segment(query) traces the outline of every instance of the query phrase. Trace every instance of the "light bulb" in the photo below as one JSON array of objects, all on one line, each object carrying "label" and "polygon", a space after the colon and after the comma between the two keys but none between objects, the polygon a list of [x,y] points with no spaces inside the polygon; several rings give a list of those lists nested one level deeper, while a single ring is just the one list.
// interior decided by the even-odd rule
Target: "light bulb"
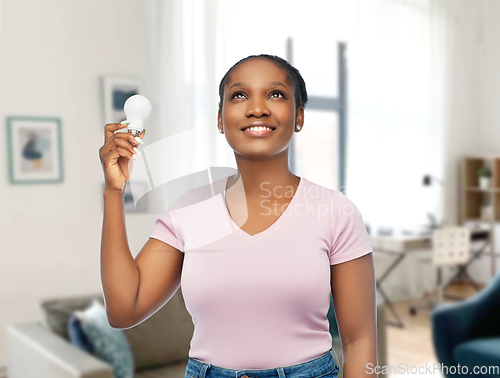
[{"label": "light bulb", "polygon": [[127,128],[127,132],[134,134],[134,136],[139,137],[141,133],[144,128],[145,121],[149,116],[151,112],[152,108],[150,101],[145,97],[141,95],[133,95],[127,99],[124,105],[124,112],[128,121],[130,121]]}]

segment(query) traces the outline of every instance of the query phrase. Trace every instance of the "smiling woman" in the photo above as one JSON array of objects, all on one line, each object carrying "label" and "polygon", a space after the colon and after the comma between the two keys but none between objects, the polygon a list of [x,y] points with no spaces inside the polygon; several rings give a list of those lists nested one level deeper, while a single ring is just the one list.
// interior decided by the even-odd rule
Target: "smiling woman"
[{"label": "smiling woman", "polygon": [[[204,375],[233,377],[235,369],[245,369],[245,377],[297,376],[306,377],[337,377],[340,367],[332,342],[326,315],[332,291],[338,323],[344,346],[344,378],[370,376],[365,370],[367,363],[377,364],[375,305],[375,279],[371,246],[361,214],[353,203],[339,191],[328,189],[291,173],[289,169],[289,149],[294,133],[300,132],[304,123],[304,108],[307,102],[306,85],[299,71],[282,58],[264,54],[246,57],[232,66],[222,79],[219,88],[218,129],[233,150],[238,168],[237,174],[212,183],[210,190],[223,196],[223,216],[219,205],[204,211],[212,217],[206,219],[205,232],[218,236],[227,219],[232,233],[202,243],[205,248],[190,248],[183,251],[187,256],[184,263],[181,281],[186,306],[193,318],[195,328],[185,376],[200,377]],[[159,220],[151,237],[172,243],[189,243],[190,235],[195,235],[199,230],[188,231],[191,216],[179,212],[174,218],[186,220],[174,225],[169,213]],[[200,192],[209,188],[201,187],[189,192],[190,205]],[[208,253],[216,250],[228,253]]]},{"label": "smiling woman", "polygon": [[[299,71],[280,57],[268,55],[258,55],[239,60],[224,76],[219,87],[220,99],[217,126],[233,150],[238,169],[236,174],[187,191],[157,221],[149,240],[135,259],[139,274],[128,266],[119,272],[106,273],[105,298],[133,298],[132,302],[116,307],[115,324],[127,328],[140,323],[153,314],[181,287],[186,308],[192,317],[194,329],[185,376],[197,378],[224,377],[279,377],[296,378],[337,377],[341,368],[332,344],[327,315],[332,294],[343,347],[344,378],[376,376],[365,371],[367,364],[377,365],[375,303],[375,279],[371,245],[360,211],[342,192],[324,187],[292,173],[289,168],[289,149],[293,136],[302,129],[307,95],[305,83]],[[136,293],[110,292],[111,276],[137,287]],[[107,230],[103,237],[116,242],[124,233],[114,235]],[[116,198],[107,207],[118,205]],[[113,219],[123,219],[118,212]]]}]

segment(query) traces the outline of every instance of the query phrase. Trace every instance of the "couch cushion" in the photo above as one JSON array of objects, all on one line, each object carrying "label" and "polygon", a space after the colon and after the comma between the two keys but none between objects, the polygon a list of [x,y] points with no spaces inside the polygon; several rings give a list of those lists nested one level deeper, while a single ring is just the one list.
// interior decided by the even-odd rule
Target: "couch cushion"
[{"label": "couch cushion", "polygon": [[125,329],[124,333],[127,338],[132,349],[137,370],[148,369],[167,365],[187,358],[189,352],[191,339],[194,331],[194,326],[190,314],[186,311],[181,289],[180,288],[164,306],[149,318],[136,326],[131,328]]},{"label": "couch cushion", "polygon": [[467,366],[469,375],[471,375],[475,372],[473,370],[475,366],[485,369],[481,375],[481,377],[499,377],[499,370],[487,372],[488,367],[496,367],[500,366],[500,337],[492,337],[490,338],[478,339],[462,343],[453,349],[453,357],[460,365]]},{"label": "couch cushion", "polygon": [[113,368],[113,373],[116,378],[133,378],[135,370],[133,356],[127,339],[121,329],[112,328],[109,324],[105,308],[99,301],[93,300],[89,307],[82,311],[76,311],[75,315],[81,323],[81,325],[86,337],[92,346],[93,354],[100,359],[110,364]]}]

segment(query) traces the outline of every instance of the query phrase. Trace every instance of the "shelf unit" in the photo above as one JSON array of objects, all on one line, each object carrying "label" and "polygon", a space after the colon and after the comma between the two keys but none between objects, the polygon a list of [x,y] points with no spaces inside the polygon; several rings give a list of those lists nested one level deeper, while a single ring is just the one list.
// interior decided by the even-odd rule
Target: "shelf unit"
[{"label": "shelf unit", "polygon": [[[491,278],[496,274],[496,260],[497,254],[495,250],[495,240],[494,233],[496,224],[500,224],[500,156],[494,156],[478,155],[476,156],[465,156],[462,161],[461,174],[462,172],[461,191],[461,207],[460,216],[462,225],[469,224],[479,224],[483,227],[489,227],[490,233]],[[479,184],[478,170],[483,167],[488,167],[492,173],[488,188],[481,188]]]}]

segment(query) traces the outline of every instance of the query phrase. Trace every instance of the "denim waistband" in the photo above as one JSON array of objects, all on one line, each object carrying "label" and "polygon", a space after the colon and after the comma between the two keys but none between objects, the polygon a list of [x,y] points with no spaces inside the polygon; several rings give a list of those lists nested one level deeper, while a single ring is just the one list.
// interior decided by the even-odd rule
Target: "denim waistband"
[{"label": "denim waistband", "polygon": [[[250,378],[271,378],[276,377],[283,378],[299,376],[306,377],[317,377],[326,376],[335,369],[340,370],[338,359],[333,347],[320,356],[311,360],[301,363],[287,366],[268,369],[229,369],[208,363],[189,357],[188,363],[186,369],[186,377],[201,378],[247,378],[243,376]],[[332,349],[334,354],[335,358],[331,354]]]}]

